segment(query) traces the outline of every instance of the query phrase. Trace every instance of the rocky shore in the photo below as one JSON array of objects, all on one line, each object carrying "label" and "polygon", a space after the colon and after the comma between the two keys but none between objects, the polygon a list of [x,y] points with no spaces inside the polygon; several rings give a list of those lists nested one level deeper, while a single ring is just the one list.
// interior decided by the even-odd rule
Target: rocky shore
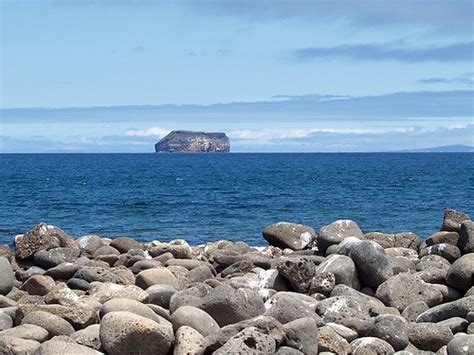
[{"label": "rocky shore", "polygon": [[253,248],[242,242],[220,241],[192,247],[184,239],[165,243],[154,241],[143,244],[127,237],[109,239],[90,234],[74,239],[57,227],[41,224],[15,239],[15,251],[6,246],[0,246],[0,354],[64,355],[69,354],[297,354],[474,354],[474,222],[464,213],[447,208],[440,231],[425,240],[410,232],[387,234],[375,232],[363,233],[354,221],[340,220],[323,227],[317,232],[311,227],[281,221],[264,229],[263,237],[268,243],[267,247]]}]

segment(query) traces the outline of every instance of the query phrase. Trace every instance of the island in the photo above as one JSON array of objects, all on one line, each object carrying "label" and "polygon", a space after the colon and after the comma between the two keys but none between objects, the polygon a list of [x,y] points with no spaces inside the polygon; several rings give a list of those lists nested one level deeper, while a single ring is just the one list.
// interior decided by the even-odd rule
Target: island
[{"label": "island", "polygon": [[200,132],[177,130],[171,132],[155,144],[155,152],[160,153],[173,153],[177,152],[184,153],[215,153],[230,152],[230,143],[228,138],[225,133],[219,132]]}]

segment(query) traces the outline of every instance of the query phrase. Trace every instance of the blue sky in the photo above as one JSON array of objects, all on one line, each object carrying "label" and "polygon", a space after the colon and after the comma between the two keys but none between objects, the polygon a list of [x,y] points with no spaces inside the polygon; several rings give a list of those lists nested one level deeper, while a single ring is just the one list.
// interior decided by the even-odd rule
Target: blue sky
[{"label": "blue sky", "polygon": [[2,0],[1,5],[1,137],[0,152],[152,152],[154,142],[172,129],[223,130],[230,135],[234,151],[375,151],[425,147],[449,144],[474,144],[473,96],[474,80],[473,1],[348,0],[330,1],[298,1],[236,0],[231,1],[61,0],[12,1]]}]

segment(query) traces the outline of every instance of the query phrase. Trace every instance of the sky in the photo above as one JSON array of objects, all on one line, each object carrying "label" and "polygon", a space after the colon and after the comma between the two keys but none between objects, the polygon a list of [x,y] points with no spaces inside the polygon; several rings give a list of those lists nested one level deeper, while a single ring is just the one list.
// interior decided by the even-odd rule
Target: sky
[{"label": "sky", "polygon": [[133,0],[1,0],[0,95],[0,152],[152,152],[154,143],[173,129],[227,132],[234,152],[288,152],[387,151],[457,144],[474,145],[474,3],[470,0],[391,0],[286,1],[276,0],[169,1]]}]

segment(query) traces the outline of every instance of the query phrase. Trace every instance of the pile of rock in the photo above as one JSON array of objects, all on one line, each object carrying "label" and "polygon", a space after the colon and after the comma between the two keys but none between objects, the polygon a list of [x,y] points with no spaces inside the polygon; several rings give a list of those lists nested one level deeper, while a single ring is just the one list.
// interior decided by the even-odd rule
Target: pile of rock
[{"label": "pile of rock", "polygon": [[442,230],[423,241],[413,233],[363,233],[354,221],[337,221],[316,231],[310,227],[281,221],[264,229],[263,236],[269,243],[269,247],[253,248],[242,242],[220,241],[192,247],[182,240],[165,243],[155,241],[143,244],[126,237],[110,239],[89,235],[74,240],[59,228],[42,224],[16,239],[14,253],[6,246],[0,247],[0,354],[226,354],[233,353],[256,354],[474,354],[474,224],[466,214],[446,209]]}]

